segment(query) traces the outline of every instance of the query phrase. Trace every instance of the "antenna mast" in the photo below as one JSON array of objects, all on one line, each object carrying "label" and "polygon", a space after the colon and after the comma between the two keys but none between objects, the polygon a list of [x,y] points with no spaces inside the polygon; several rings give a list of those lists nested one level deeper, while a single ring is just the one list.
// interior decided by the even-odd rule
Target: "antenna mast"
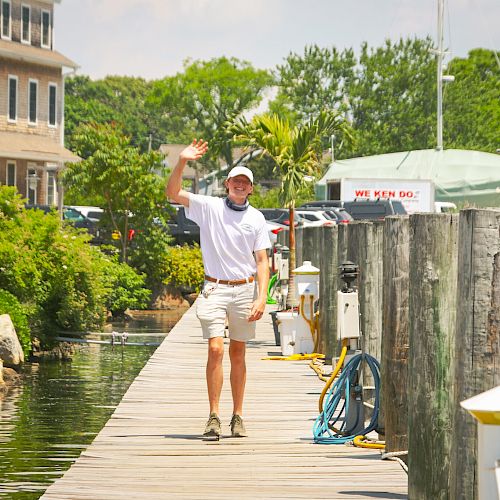
[{"label": "antenna mast", "polygon": [[443,112],[442,108],[443,94],[443,58],[445,53],[443,51],[443,29],[444,7],[444,0],[438,0],[438,21],[437,25],[438,37],[437,35],[438,46],[436,51],[437,59],[437,143],[436,150],[443,150]]}]

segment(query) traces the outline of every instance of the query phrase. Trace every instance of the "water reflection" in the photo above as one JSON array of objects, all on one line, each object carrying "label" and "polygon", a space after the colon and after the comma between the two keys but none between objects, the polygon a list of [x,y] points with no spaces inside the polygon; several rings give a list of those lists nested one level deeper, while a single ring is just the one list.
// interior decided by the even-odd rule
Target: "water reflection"
[{"label": "water reflection", "polygon": [[[36,364],[25,364],[22,385],[12,388],[0,405],[0,498],[9,498],[19,500],[39,498],[51,482],[58,478],[69,467],[103,427],[131,383],[154,351],[156,347],[86,344],[81,346],[71,362],[51,362]],[[163,336],[168,332],[184,312],[180,311],[136,312],[134,321],[111,324],[110,330],[142,333],[146,336],[134,336],[133,340],[139,342],[161,341]],[[158,334],[158,338],[150,335],[152,333]]]}]

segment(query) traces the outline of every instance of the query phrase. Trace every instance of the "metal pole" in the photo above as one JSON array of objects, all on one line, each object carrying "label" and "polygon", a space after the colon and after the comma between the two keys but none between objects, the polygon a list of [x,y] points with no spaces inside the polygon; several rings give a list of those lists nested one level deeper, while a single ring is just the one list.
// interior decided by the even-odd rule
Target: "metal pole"
[{"label": "metal pole", "polygon": [[437,25],[438,31],[437,64],[437,145],[436,150],[443,150],[443,124],[442,101],[442,90],[443,58],[443,29],[444,7],[444,0],[438,0],[438,21]]}]

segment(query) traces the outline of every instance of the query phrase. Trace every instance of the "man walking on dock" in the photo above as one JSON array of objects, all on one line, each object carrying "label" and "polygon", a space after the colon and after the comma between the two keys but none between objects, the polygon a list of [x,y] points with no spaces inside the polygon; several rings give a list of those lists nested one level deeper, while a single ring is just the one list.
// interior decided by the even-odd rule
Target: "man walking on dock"
[{"label": "man walking on dock", "polygon": [[231,366],[230,378],[233,402],[233,413],[230,426],[233,438],[247,436],[242,417],[246,373],[245,354],[247,341],[255,338],[255,321],[261,318],[265,308],[269,275],[267,249],[271,247],[264,217],[259,211],[249,205],[248,196],[253,192],[253,173],[245,166],[236,166],[229,171],[225,184],[227,192],[226,199],[190,193],[182,189],[182,172],[187,162],[198,160],[208,151],[208,144],[202,140],[193,140],[192,144],[183,150],[167,184],[166,193],[170,199],[186,207],[186,215],[200,226],[200,241],[205,273],[205,281],[202,292],[197,302],[197,315],[200,321],[204,338],[208,340],[208,355],[206,374],[210,411],[204,435],[219,438],[222,429],[219,414],[219,403],[223,382],[224,329],[227,317],[230,342],[229,351]]}]

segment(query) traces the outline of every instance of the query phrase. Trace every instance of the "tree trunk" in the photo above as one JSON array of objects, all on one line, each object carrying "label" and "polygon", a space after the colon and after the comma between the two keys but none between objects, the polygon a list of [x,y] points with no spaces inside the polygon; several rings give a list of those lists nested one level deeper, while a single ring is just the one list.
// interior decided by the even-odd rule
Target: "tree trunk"
[{"label": "tree trunk", "polygon": [[289,282],[286,303],[287,308],[291,308],[298,305],[297,304],[295,286],[295,276],[292,271],[296,268],[296,257],[295,234],[294,217],[295,207],[291,206],[289,209],[289,252],[290,250],[289,259]]}]

